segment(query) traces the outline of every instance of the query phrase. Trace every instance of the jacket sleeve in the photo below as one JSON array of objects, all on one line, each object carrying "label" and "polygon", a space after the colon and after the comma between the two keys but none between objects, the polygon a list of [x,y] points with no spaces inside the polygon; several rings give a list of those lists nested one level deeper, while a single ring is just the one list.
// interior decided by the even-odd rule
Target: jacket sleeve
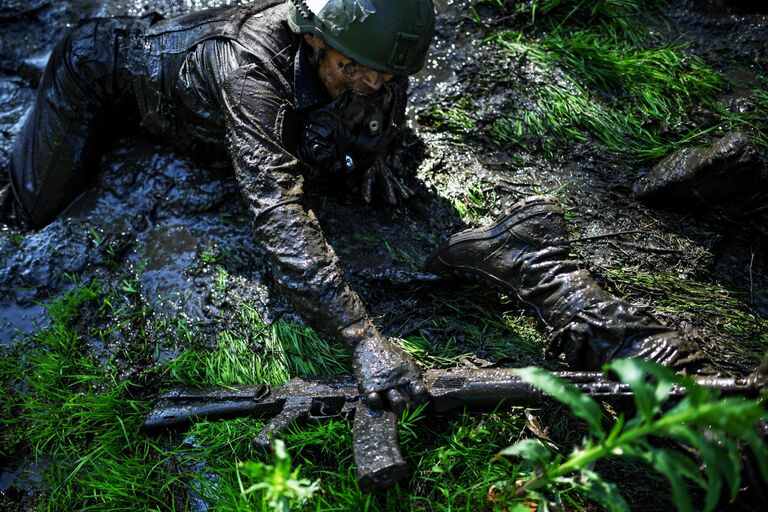
[{"label": "jacket sleeve", "polygon": [[365,308],[357,294],[351,290],[339,267],[337,257],[325,238],[314,214],[303,206],[303,182],[300,163],[287,147],[287,140],[293,136],[285,121],[293,114],[292,89],[282,76],[260,62],[243,62],[236,42],[215,40],[206,42],[204,67],[208,68],[208,96],[224,119],[228,149],[234,167],[236,178],[253,219],[255,239],[269,255],[277,285],[311,326],[324,334],[341,339],[340,331],[361,321],[368,322]]}]

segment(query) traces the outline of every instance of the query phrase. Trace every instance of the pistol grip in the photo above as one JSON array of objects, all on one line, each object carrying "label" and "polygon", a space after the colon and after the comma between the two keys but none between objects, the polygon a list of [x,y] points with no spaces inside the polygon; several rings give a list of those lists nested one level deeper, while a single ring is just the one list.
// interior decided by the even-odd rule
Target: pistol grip
[{"label": "pistol grip", "polygon": [[407,475],[407,464],[402,456],[397,433],[397,416],[390,410],[373,411],[361,401],[356,408],[353,427],[353,442],[354,456],[358,471],[358,482],[361,490],[369,492],[382,490],[392,486]]},{"label": "pistol grip", "polygon": [[289,429],[295,423],[305,423],[309,412],[309,401],[308,401],[286,406],[278,415],[271,419],[268,423],[253,440],[253,446],[269,450],[273,438]]}]

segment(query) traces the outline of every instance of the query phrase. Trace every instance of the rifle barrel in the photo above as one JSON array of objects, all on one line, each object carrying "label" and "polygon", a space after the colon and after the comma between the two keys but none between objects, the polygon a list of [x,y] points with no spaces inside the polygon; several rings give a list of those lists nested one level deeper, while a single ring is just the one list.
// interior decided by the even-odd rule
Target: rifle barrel
[{"label": "rifle barrel", "polygon": [[[458,407],[477,410],[494,408],[504,404],[508,406],[531,406],[541,404],[547,395],[534,386],[523,381],[517,376],[515,369],[507,368],[476,369],[470,368],[453,368],[446,370],[429,370],[425,373],[424,378],[433,410],[439,413],[449,411]],[[608,379],[601,372],[555,372],[556,376],[572,384],[582,392],[599,400],[616,401],[631,399],[633,393],[630,385]],[[734,377],[700,377],[694,379],[700,386],[721,391],[725,395],[757,396],[759,388],[754,379]],[[688,392],[684,386],[673,385],[670,391],[670,396],[683,396]]]}]

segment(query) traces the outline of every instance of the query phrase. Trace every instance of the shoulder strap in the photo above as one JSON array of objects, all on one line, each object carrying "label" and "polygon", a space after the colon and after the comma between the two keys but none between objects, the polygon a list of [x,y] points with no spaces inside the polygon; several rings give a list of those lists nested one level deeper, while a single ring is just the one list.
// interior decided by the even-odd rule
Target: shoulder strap
[{"label": "shoulder strap", "polygon": [[147,35],[150,43],[148,50],[153,55],[183,53],[198,44],[206,40],[219,37],[234,39],[238,36],[241,28],[248,18],[257,13],[285,2],[285,0],[258,0],[243,6],[214,8],[168,19],[161,20],[148,28]]}]

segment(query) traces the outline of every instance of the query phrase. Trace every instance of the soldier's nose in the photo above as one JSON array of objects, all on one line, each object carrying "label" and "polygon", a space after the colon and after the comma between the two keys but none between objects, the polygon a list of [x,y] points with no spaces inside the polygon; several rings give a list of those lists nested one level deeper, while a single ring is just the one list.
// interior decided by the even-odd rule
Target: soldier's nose
[{"label": "soldier's nose", "polygon": [[360,81],[364,84],[374,92],[376,92],[380,90],[386,81],[388,75],[383,74],[377,71],[369,69],[365,69],[360,77]]}]

